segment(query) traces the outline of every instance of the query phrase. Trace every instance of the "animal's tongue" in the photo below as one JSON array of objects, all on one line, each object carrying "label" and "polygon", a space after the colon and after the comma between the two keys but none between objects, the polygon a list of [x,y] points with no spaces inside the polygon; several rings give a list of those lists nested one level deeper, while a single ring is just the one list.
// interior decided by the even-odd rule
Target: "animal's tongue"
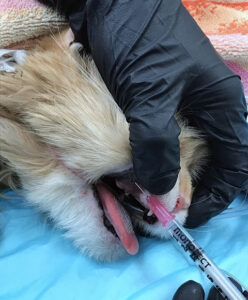
[{"label": "animal's tongue", "polygon": [[138,252],[139,245],[136,237],[134,233],[131,221],[129,216],[125,210],[118,202],[115,197],[104,185],[98,184],[97,189],[102,202],[105,214],[113,226],[117,234],[128,253],[133,255]]}]

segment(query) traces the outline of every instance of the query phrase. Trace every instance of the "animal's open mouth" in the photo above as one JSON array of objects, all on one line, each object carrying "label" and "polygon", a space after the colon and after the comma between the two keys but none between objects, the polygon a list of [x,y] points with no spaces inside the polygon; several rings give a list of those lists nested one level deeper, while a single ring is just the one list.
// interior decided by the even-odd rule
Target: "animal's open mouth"
[{"label": "animal's open mouth", "polygon": [[95,189],[96,197],[99,201],[99,203],[104,212],[103,217],[103,222],[105,226],[110,232],[118,237],[129,254],[136,254],[138,250],[139,246],[133,227],[131,219],[129,214],[132,214],[132,210],[141,215],[145,213],[145,208],[134,199],[131,195],[129,196],[126,195],[124,190],[120,189],[116,184],[114,178],[108,177],[104,177],[95,185]]},{"label": "animal's open mouth", "polygon": [[[135,185],[129,181],[124,179],[117,179],[113,177],[109,177],[105,176],[94,186],[97,198],[104,213],[103,220],[104,225],[110,232],[118,237],[129,254],[136,254],[139,247],[130,216],[134,216],[150,224],[155,224],[158,220],[154,214],[137,199],[139,199],[138,194],[141,193]],[[173,211],[175,212],[182,207],[182,199],[178,198],[178,199]]]}]

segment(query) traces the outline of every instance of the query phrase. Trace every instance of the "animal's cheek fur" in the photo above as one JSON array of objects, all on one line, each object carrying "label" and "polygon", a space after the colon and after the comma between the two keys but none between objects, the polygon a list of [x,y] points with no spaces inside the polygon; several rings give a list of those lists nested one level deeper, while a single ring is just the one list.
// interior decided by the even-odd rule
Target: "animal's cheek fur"
[{"label": "animal's cheek fur", "polygon": [[98,204],[91,186],[84,182],[76,176],[62,167],[58,167],[47,176],[40,180],[30,178],[24,183],[25,193],[25,197],[31,204],[35,204],[42,211],[47,212],[50,218],[54,221],[55,225],[63,230],[66,237],[73,240],[75,246],[79,248],[83,253],[100,261],[112,261],[117,260],[126,255],[126,252],[119,240],[113,234],[109,232],[103,224],[103,213]]}]

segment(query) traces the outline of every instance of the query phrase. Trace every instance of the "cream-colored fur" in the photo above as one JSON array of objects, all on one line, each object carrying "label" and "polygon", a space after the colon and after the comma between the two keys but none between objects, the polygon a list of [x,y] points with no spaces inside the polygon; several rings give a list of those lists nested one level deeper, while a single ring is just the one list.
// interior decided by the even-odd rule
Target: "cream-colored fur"
[{"label": "cream-colored fur", "polygon": [[[20,178],[25,198],[40,209],[49,213],[55,224],[66,231],[66,236],[72,239],[77,247],[86,254],[100,260],[112,260],[117,259],[124,255],[125,251],[119,240],[104,227],[102,217],[103,213],[96,200],[91,185],[103,175],[124,170],[132,166],[129,139],[128,124],[123,114],[112,98],[104,84],[92,60],[88,57],[80,57],[77,44],[68,45],[68,37],[64,33],[57,36],[44,38],[36,49],[29,53],[23,65],[19,67],[15,75],[6,74],[0,76],[0,157]],[[177,184],[168,195],[161,196],[161,200],[169,210],[173,209],[179,192],[183,194],[189,206],[192,192],[192,178],[196,176],[206,154],[206,145],[197,132],[180,122],[182,130],[180,137],[181,157],[181,170]],[[133,222],[148,233],[164,238],[164,231],[159,224],[150,225],[133,217]],[[177,213],[177,218],[183,223],[187,215],[187,208]]]}]

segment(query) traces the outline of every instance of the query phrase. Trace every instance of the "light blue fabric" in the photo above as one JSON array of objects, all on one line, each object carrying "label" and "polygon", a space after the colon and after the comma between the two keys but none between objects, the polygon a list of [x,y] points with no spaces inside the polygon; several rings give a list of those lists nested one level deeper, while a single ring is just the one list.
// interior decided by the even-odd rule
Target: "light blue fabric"
[{"label": "light blue fabric", "polygon": [[[46,220],[45,216],[39,213],[33,207],[27,207],[24,201],[12,192],[7,192],[6,195],[16,197],[12,199],[0,199],[0,226],[1,230],[0,243],[0,300],[7,300],[101,300],[171,300],[175,291],[185,281],[192,279],[201,283],[207,292],[210,286],[208,282],[195,266],[190,266],[171,241],[167,242],[144,238],[140,238],[140,250],[137,256],[130,256],[117,263],[105,264],[95,262],[83,256],[71,243],[62,236],[62,232],[55,229]],[[222,268],[230,272],[244,283],[248,285],[248,215],[219,221],[211,221],[208,225],[195,230],[190,230],[191,233],[212,259]],[[240,205],[240,200],[236,204]]]}]

